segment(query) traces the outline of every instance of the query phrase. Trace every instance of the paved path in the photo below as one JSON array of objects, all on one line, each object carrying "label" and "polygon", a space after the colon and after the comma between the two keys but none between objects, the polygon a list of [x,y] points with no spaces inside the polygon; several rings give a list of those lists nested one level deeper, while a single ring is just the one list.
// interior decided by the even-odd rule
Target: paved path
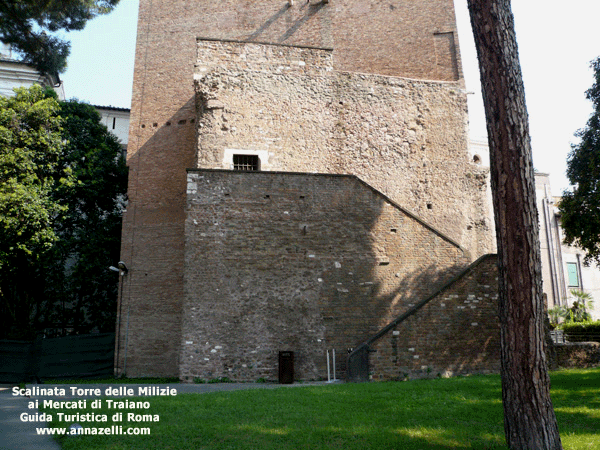
[{"label": "paved path", "polygon": [[[36,413],[37,409],[28,409],[28,403],[32,399],[20,396],[14,396],[12,392],[12,386],[6,385],[0,385],[0,450],[60,450],[60,446],[49,436],[38,436],[35,429],[39,427],[41,422],[22,422],[19,416],[23,413]],[[46,426],[42,421],[41,425]]]},{"label": "paved path", "polygon": [[[71,385],[50,385],[46,384],[34,385],[26,385],[26,389],[39,388],[48,389],[57,387],[65,390],[65,396],[58,397],[54,396],[38,396],[29,398],[13,394],[13,385],[0,385],[0,450],[60,450],[60,447],[51,436],[37,434],[36,429],[41,426],[45,426],[45,422],[30,422],[21,420],[21,414],[25,413],[34,416],[38,413],[37,408],[29,409],[28,404],[33,400],[38,400],[40,405],[44,399],[69,400],[84,398],[96,398],[92,395],[72,395]],[[138,388],[154,386],[161,388],[167,388],[176,389],[177,394],[192,393],[203,393],[221,391],[229,391],[247,389],[264,389],[297,387],[315,385],[323,385],[327,383],[296,383],[292,385],[284,385],[268,383],[227,383],[205,384],[181,384],[177,383],[168,385],[130,384],[90,384],[72,385],[79,389],[99,389],[103,397],[107,388],[118,389],[133,389],[134,394],[138,395]]]}]

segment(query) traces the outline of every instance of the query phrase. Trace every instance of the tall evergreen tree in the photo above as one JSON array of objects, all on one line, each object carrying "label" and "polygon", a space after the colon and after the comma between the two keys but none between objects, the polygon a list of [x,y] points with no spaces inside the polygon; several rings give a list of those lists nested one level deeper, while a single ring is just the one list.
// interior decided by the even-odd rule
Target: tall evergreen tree
[{"label": "tall evergreen tree", "polygon": [[499,261],[499,311],[501,338],[501,367],[505,433],[508,446],[513,450],[555,450],[562,449],[557,423],[549,393],[550,382],[547,370],[544,333],[545,310],[542,295],[541,262],[533,166],[527,113],[510,0],[467,0],[478,55],[490,151],[491,178]]},{"label": "tall evergreen tree", "polygon": [[593,112],[584,128],[578,131],[577,135],[580,139],[579,144],[573,146],[567,161],[567,175],[572,187],[572,191],[565,191],[559,204],[559,210],[561,214],[561,225],[564,231],[564,239],[565,243],[576,246],[585,251],[584,263],[588,264],[594,262],[600,267],[600,58],[596,58],[591,65],[594,71],[594,82],[591,88],[586,91],[586,98],[593,103]]}]

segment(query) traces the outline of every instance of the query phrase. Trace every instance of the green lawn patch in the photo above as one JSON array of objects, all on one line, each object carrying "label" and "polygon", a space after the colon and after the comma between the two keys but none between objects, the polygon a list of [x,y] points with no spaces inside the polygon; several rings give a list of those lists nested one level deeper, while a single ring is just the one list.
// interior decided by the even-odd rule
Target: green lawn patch
[{"label": "green lawn patch", "polygon": [[[151,403],[149,409],[121,410],[125,413],[159,415],[159,421],[142,423],[128,422],[116,423],[123,426],[149,427],[150,436],[92,436],[62,437],[60,441],[64,449],[106,450],[167,449],[180,450],[225,449],[280,450],[317,449],[372,450],[399,449],[505,449],[500,381],[499,376],[474,376],[457,378],[399,382],[290,387],[276,389],[177,395],[173,397],[131,398],[135,401],[146,400]],[[600,369],[558,371],[552,374],[552,395],[565,450],[600,449]],[[93,412],[113,415],[114,411],[105,409]]]}]

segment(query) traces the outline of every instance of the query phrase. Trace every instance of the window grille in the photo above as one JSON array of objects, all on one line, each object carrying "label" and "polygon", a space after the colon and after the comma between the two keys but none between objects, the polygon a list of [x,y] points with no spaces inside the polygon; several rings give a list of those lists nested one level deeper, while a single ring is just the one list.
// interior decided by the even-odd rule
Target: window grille
[{"label": "window grille", "polygon": [[259,159],[258,155],[237,155],[233,154],[233,169],[237,171],[259,171]]}]

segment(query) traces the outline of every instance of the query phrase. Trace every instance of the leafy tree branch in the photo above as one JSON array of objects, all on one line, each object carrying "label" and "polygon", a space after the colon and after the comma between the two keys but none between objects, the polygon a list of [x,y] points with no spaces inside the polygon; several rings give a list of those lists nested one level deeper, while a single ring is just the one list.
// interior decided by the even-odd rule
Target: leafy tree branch
[{"label": "leafy tree branch", "polygon": [[112,11],[120,0],[0,0],[0,41],[4,42],[23,55],[24,61],[35,67],[39,72],[51,74],[60,73],[66,69],[66,63],[70,50],[70,43],[54,34],[61,31],[66,32],[83,29],[88,21],[99,15],[106,14]]}]

